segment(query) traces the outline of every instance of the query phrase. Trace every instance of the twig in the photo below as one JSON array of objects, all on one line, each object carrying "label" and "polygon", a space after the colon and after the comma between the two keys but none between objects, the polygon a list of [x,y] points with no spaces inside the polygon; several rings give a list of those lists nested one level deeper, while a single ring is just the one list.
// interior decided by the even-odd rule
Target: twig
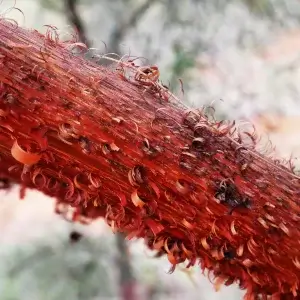
[{"label": "twig", "polygon": [[152,4],[153,4],[159,0],[147,0],[142,4],[138,7],[138,8],[134,10],[127,20],[124,21],[117,24],[111,35],[111,37],[108,46],[108,50],[111,52],[120,54],[119,53],[119,44],[122,39],[123,39],[127,32],[135,26],[141,17],[145,14]]},{"label": "twig", "polygon": [[76,29],[77,30],[80,41],[81,41],[86,44],[86,45],[89,49],[90,47],[91,46],[89,41],[87,38],[84,26],[82,21],[80,17],[79,16],[77,9],[77,0],[65,0],[66,11],[68,16],[69,22],[73,24]]}]

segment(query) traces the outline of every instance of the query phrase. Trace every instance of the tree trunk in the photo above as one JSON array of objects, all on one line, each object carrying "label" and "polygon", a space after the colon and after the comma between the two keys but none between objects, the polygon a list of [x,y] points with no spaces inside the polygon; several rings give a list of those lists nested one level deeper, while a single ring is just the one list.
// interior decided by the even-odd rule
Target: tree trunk
[{"label": "tree trunk", "polygon": [[[113,230],[122,232],[128,236],[144,238],[149,248],[158,250],[158,255],[166,254],[174,269],[177,264],[187,260],[190,267],[199,262],[202,269],[211,270],[216,278],[216,290],[223,283],[228,285],[238,280],[241,288],[247,289],[245,299],[254,299],[259,295],[272,295],[274,299],[298,299],[298,288],[300,271],[299,252],[299,178],[286,167],[271,159],[263,156],[254,150],[257,141],[253,133],[236,133],[231,124],[210,122],[201,110],[184,110],[157,81],[158,72],[156,68],[136,69],[131,62],[119,62],[114,72],[85,60],[83,56],[71,54],[71,49],[83,49],[83,45],[74,41],[60,42],[53,27],[44,36],[36,32],[17,28],[15,24],[0,19],[0,115],[1,176],[4,189],[8,179],[22,184],[21,197],[24,197],[25,187],[35,188],[57,199],[57,212],[74,221],[88,222],[99,217],[104,217]],[[243,136],[249,137],[253,145],[246,145]]]},{"label": "tree trunk", "polygon": [[118,267],[120,275],[119,281],[121,290],[120,291],[122,299],[127,300],[135,300],[136,298],[136,294],[135,296],[136,288],[135,290],[136,283],[135,279],[133,275],[132,269],[130,264],[130,260],[128,250],[125,239],[124,240],[124,235],[120,233],[119,232],[116,236],[116,241],[118,253]]}]

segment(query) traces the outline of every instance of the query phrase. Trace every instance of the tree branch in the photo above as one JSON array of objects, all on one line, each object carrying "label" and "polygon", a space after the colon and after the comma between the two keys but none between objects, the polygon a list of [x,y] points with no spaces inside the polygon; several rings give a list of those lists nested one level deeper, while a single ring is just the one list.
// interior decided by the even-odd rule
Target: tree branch
[{"label": "tree branch", "polygon": [[154,3],[158,1],[159,0],[145,0],[143,4],[141,4],[138,8],[134,10],[130,16],[125,20],[122,22],[117,23],[117,24],[111,35],[109,42],[108,47],[109,52],[113,53],[120,54],[120,45],[119,47],[120,42],[128,32],[128,31],[132,29]]},{"label": "tree branch", "polygon": [[91,47],[90,43],[86,35],[85,29],[82,21],[78,13],[77,8],[77,0],[65,0],[66,12],[70,23],[74,26],[78,33],[80,41],[81,41],[86,44],[89,48]]},{"label": "tree branch", "polygon": [[[217,290],[223,282],[226,286],[238,281],[240,287],[247,290],[245,299],[251,300],[261,295],[263,300],[272,294],[272,299],[299,299],[300,259],[299,245],[300,235],[300,209],[299,200],[300,178],[285,166],[254,151],[257,140],[253,132],[240,132],[232,124],[209,121],[202,110],[186,110],[162,96],[165,92],[157,81],[154,71],[148,68],[144,74],[129,63],[119,62],[117,70],[111,71],[70,52],[77,44],[72,41],[59,42],[50,34],[43,35],[17,27],[13,23],[0,19],[0,99],[0,176],[21,184],[23,197],[24,188],[34,188],[56,199],[58,213],[64,214],[70,213],[73,221],[86,222],[101,217],[115,230],[132,237],[143,238],[150,249],[156,250],[158,255],[166,255],[174,270],[176,265],[186,261],[190,267],[199,262],[201,268],[210,270],[216,278],[215,285]],[[243,136],[250,137],[252,145],[243,142]],[[133,72],[132,76],[125,78],[127,72]]]}]

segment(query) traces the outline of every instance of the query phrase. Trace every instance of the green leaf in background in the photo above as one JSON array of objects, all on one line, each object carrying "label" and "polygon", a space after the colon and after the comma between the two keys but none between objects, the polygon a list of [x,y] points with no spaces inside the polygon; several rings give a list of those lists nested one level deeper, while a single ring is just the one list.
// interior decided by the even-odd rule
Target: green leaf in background
[{"label": "green leaf in background", "polygon": [[170,69],[172,76],[171,74],[170,86],[172,90],[179,85],[178,79],[183,79],[187,71],[195,66],[195,58],[193,54],[186,51],[184,49],[180,43],[174,43],[173,48],[173,53],[174,57],[173,62]]},{"label": "green leaf in background", "polygon": [[52,10],[57,12],[61,12],[63,11],[63,7],[64,1],[50,0],[39,0],[42,7],[47,8],[45,9]]}]

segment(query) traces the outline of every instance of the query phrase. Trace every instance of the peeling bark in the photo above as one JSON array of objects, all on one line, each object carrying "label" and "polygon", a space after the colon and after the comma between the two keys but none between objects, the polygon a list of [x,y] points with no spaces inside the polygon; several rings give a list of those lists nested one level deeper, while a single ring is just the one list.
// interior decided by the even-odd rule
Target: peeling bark
[{"label": "peeling bark", "polygon": [[260,154],[255,149],[258,140],[253,132],[239,132],[230,122],[210,122],[201,110],[186,110],[173,99],[169,93],[159,82],[159,71],[157,67],[139,68],[130,61],[118,63],[114,72],[84,59],[84,55],[73,54],[71,50],[80,49],[84,52],[84,45],[75,41],[60,41],[54,29],[50,27],[45,36],[35,31],[27,31],[5,20],[0,20],[0,175],[4,188],[8,188],[8,181],[14,181],[21,184],[21,197],[25,196],[25,188],[34,188],[56,198],[56,211],[71,220],[87,223],[96,218],[103,217],[114,231],[124,232],[128,238],[137,237],[144,239],[149,248],[157,250],[158,255],[166,255],[174,269],[177,264],[187,261],[189,267],[199,263],[202,269],[207,269],[214,273],[216,290],[222,284],[228,285],[236,282],[247,291],[245,299],[255,299],[259,294],[265,299],[272,294],[272,299],[298,299],[298,288],[300,271],[299,252],[299,227],[300,209],[298,201],[300,180],[287,166]]}]

